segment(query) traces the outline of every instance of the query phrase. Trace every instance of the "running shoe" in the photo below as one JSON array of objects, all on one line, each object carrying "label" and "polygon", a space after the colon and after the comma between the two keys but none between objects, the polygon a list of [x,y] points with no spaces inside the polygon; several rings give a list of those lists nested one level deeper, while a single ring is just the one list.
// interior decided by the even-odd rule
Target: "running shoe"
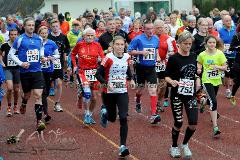
[{"label": "running shoe", "polygon": [[43,131],[46,127],[45,123],[43,123],[40,119],[37,123],[37,128],[35,129],[39,132]]},{"label": "running shoe", "polygon": [[51,116],[47,115],[46,114],[44,118],[45,124],[48,124],[50,122],[51,118]]},{"label": "running shoe", "polygon": [[21,114],[25,114],[26,112],[26,105],[23,105],[23,103],[20,107],[20,112]]},{"label": "running shoe", "polygon": [[226,98],[231,98],[231,90],[230,89],[226,89],[226,90],[225,94]]},{"label": "running shoe", "polygon": [[219,130],[218,126],[215,126],[213,129],[213,136],[215,137],[219,135],[220,135],[221,131]]},{"label": "running shoe", "polygon": [[181,153],[179,147],[173,147],[171,146],[169,150],[171,157],[176,158],[180,158],[181,157]]},{"label": "running shoe", "polygon": [[157,103],[156,113],[157,111],[157,113],[164,112],[164,108],[159,104],[161,103]]},{"label": "running shoe", "polygon": [[122,145],[119,150],[119,156],[121,157],[125,157],[129,155],[130,153],[128,148],[124,145]]},{"label": "running shoe", "polygon": [[192,157],[192,153],[188,146],[188,144],[184,144],[186,145],[182,144],[181,147],[181,148],[183,152],[183,156],[184,158],[188,158],[188,159]]},{"label": "running shoe", "polygon": [[11,107],[12,106],[8,106],[7,109],[6,115],[7,117],[11,117],[12,116]]},{"label": "running shoe", "polygon": [[152,115],[150,119],[150,123],[153,124],[158,124],[161,120],[160,115],[156,114],[154,115]]},{"label": "running shoe", "polygon": [[91,123],[90,115],[86,114],[85,113],[84,120],[84,124],[86,124],[90,125]]},{"label": "running shoe", "polygon": [[18,109],[17,105],[14,105],[13,112],[15,114],[20,114],[20,113]]},{"label": "running shoe", "polygon": [[141,103],[136,103],[136,108],[135,108],[137,113],[141,113]]},{"label": "running shoe", "polygon": [[61,103],[56,103],[54,107],[54,111],[57,112],[63,112],[63,110],[60,104]]},{"label": "running shoe", "polygon": [[93,119],[92,115],[89,115],[90,123],[92,124],[96,124],[95,120]]},{"label": "running shoe", "polygon": [[169,106],[169,102],[167,98],[165,101],[164,99],[163,106],[164,107],[168,107]]},{"label": "running shoe", "polygon": [[108,121],[107,118],[107,112],[106,108],[103,108],[103,106],[100,112],[100,123],[103,128],[106,128],[107,126]]},{"label": "running shoe", "polygon": [[235,107],[237,102],[236,101],[236,97],[235,96],[231,96],[230,101],[231,104],[233,104],[231,105]]},{"label": "running shoe", "polygon": [[54,96],[55,94],[54,88],[50,88],[49,92],[49,96]]}]

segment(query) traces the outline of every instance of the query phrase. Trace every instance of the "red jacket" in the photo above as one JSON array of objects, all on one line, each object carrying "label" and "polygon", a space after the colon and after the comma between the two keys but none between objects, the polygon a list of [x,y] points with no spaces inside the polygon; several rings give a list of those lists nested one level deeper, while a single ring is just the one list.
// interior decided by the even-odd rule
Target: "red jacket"
[{"label": "red jacket", "polygon": [[102,60],[104,57],[104,53],[101,46],[98,42],[94,42],[88,43],[84,40],[79,42],[78,42],[76,46],[74,47],[72,51],[71,56],[72,63],[74,67],[77,67],[76,60],[76,55],[78,55],[78,61],[79,73],[83,71],[83,70],[90,69],[96,69],[98,66],[98,60],[99,56]]}]

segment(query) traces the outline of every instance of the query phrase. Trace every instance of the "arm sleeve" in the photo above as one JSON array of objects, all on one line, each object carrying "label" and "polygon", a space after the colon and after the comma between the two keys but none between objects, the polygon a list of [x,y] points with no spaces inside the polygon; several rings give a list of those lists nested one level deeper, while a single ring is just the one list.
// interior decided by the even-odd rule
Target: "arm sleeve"
[{"label": "arm sleeve", "polygon": [[67,38],[67,36],[65,36],[65,53],[68,55],[70,52],[70,46],[69,42]]},{"label": "arm sleeve", "polygon": [[169,77],[172,78],[174,73],[174,70],[175,66],[174,61],[172,56],[170,56],[166,67],[165,73],[165,77]]},{"label": "arm sleeve", "polygon": [[100,65],[98,68],[96,73],[95,76],[97,79],[101,84],[105,84],[106,86],[107,82],[104,78],[105,76],[105,69],[103,65]]},{"label": "arm sleeve", "polygon": [[197,57],[197,62],[200,62],[198,63],[203,64],[202,54],[198,54],[200,55]]},{"label": "arm sleeve", "polygon": [[130,43],[128,47],[128,52],[131,52],[133,50],[137,50],[137,40],[135,37]]},{"label": "arm sleeve", "polygon": [[130,66],[128,66],[127,71],[127,80],[132,80],[132,75],[131,71]]},{"label": "arm sleeve", "polygon": [[239,48],[235,48],[239,46],[240,47],[240,42],[238,38],[238,35],[240,34],[235,34],[237,35],[234,35],[232,40],[230,46],[229,50],[232,51],[239,50],[240,48]]},{"label": "arm sleeve", "polygon": [[23,62],[19,60],[17,56],[14,54],[16,53],[16,49],[12,47],[9,52],[9,56],[10,56],[12,60],[20,66],[21,66]]}]

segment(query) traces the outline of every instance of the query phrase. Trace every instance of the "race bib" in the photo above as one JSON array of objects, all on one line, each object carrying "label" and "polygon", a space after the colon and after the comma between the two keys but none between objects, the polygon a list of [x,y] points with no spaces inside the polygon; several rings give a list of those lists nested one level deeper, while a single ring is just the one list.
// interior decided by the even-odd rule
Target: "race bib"
[{"label": "race bib", "polygon": [[56,59],[53,61],[54,69],[61,69],[62,68],[61,64],[60,59]]},{"label": "race bib", "polygon": [[231,54],[232,52],[233,51],[229,51],[230,45],[231,44],[224,44],[224,53],[227,54]]},{"label": "race bib", "polygon": [[156,72],[162,72],[166,70],[166,66],[164,62],[157,62],[155,68]]},{"label": "race bib", "polygon": [[[9,66],[14,67],[12,66],[17,66],[17,62],[16,64],[9,56],[8,54],[7,61],[7,66]],[[14,55],[17,57],[18,57],[18,55]]]},{"label": "race bib", "polygon": [[47,61],[41,64],[41,68],[44,68],[45,69],[50,67],[51,66],[51,62],[49,61]]},{"label": "race bib", "polygon": [[144,48],[144,51],[148,51],[150,53],[146,56],[143,56],[143,60],[155,60],[155,48]]},{"label": "race bib", "polygon": [[39,62],[39,51],[36,49],[32,50],[28,50],[27,53],[27,62]]},{"label": "race bib", "polygon": [[178,87],[178,94],[184,95],[193,96],[194,92],[194,80],[184,79],[180,79]]},{"label": "race bib", "polygon": [[88,81],[92,82],[97,81],[96,77],[95,76],[97,70],[95,69],[91,69],[93,70],[85,70],[85,75]]},{"label": "race bib", "polygon": [[207,72],[207,78],[209,79],[218,78],[220,75],[218,70],[210,70],[208,71]]}]

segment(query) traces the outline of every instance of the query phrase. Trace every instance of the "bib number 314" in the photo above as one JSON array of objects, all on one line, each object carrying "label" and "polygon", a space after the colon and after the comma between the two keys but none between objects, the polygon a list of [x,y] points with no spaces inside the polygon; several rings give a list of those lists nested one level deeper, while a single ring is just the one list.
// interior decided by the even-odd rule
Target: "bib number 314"
[{"label": "bib number 314", "polygon": [[194,93],[194,80],[184,79],[180,79],[178,87],[178,94],[192,96]]}]

